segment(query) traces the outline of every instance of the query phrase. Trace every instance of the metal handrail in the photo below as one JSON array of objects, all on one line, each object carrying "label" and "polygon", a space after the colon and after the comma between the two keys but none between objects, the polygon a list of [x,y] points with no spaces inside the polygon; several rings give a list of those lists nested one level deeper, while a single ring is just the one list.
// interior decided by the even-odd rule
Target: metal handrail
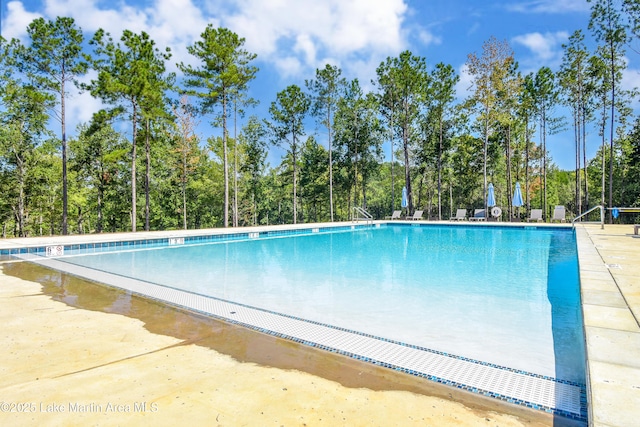
[{"label": "metal handrail", "polygon": [[[600,219],[601,229],[604,229],[604,224],[605,218],[604,211],[604,207],[600,205],[597,205],[578,216],[573,219],[572,222],[572,226],[575,227],[575,222],[579,219],[585,216],[593,211],[597,209],[600,209]],[[596,223],[599,221],[584,221],[584,223]]]},{"label": "metal handrail", "polygon": [[[353,209],[355,213],[352,218],[353,221],[362,220],[364,220],[368,222],[373,222],[373,216],[364,209],[358,206],[354,206]],[[359,215],[361,216],[356,216]]]}]

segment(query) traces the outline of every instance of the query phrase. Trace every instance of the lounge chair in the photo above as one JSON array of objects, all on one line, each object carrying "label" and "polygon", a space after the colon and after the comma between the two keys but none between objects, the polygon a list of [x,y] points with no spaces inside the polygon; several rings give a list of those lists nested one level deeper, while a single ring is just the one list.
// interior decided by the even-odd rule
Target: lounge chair
[{"label": "lounge chair", "polygon": [[476,221],[484,221],[486,220],[485,211],[484,209],[475,209],[473,217],[470,217],[469,220]]},{"label": "lounge chair", "polygon": [[401,217],[401,210],[394,210],[391,216],[386,216],[385,219],[395,220],[396,219],[400,219]]},{"label": "lounge chair", "polygon": [[466,220],[467,212],[467,210],[465,209],[457,209],[456,215],[450,218],[450,220],[458,220],[456,221]]},{"label": "lounge chair", "polygon": [[543,221],[542,214],[542,209],[532,209],[530,215],[530,216],[527,220],[528,222],[535,221],[539,222]]},{"label": "lounge chair", "polygon": [[565,207],[560,205],[559,206],[555,206],[552,221],[558,221],[564,223],[566,220],[566,214]]},{"label": "lounge chair", "polygon": [[408,217],[407,218],[407,219],[412,220],[421,220],[423,217],[423,210],[416,210],[413,215],[414,216]]}]

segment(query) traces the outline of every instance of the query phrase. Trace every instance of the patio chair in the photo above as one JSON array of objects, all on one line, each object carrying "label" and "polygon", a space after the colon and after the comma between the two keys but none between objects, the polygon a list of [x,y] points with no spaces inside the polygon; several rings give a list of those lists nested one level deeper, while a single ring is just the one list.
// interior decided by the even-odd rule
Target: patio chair
[{"label": "patio chair", "polygon": [[532,209],[530,215],[530,216],[527,220],[528,222],[535,221],[539,222],[543,221],[542,214],[542,209]]},{"label": "patio chair", "polygon": [[566,211],[564,206],[558,205],[559,206],[555,206],[552,221],[558,221],[564,223],[566,220]]},{"label": "patio chair", "polygon": [[450,218],[450,220],[458,220],[456,221],[466,220],[467,212],[467,210],[465,209],[457,209],[456,215]]},{"label": "patio chair", "polygon": [[407,218],[407,219],[412,220],[419,220],[423,219],[423,210],[416,210],[413,215],[414,216],[408,217]]},{"label": "patio chair", "polygon": [[401,217],[401,210],[394,210],[391,216],[386,216],[385,219],[395,220],[396,219],[400,219]]},{"label": "patio chair", "polygon": [[486,220],[485,211],[484,209],[475,209],[473,217],[470,217],[469,220],[474,221],[484,221]]}]

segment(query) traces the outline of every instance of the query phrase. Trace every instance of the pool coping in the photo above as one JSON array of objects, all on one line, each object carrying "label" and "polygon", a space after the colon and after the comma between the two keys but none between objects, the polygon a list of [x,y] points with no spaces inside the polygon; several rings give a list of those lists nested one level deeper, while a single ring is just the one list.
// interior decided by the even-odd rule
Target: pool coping
[{"label": "pool coping", "polygon": [[640,236],[633,235],[633,225],[605,225],[604,229],[597,224],[576,225],[580,272],[581,294],[587,363],[587,387],[589,406],[589,425],[600,427],[629,426],[636,425],[640,416],[640,368],[640,288]]},{"label": "pool coping", "polygon": [[[73,245],[92,244],[104,242],[141,241],[163,239],[196,237],[206,235],[220,236],[230,234],[246,234],[274,232],[288,234],[287,231],[304,229],[317,231],[318,227],[329,229],[340,227],[347,229],[364,224],[335,223],[331,224],[323,223],[321,224],[307,224],[272,227],[259,227],[243,228],[241,233],[237,233],[238,229],[232,229],[194,230],[188,231],[121,233],[116,235],[62,236],[47,238],[11,239],[13,249],[20,248],[21,254],[34,252],[33,248],[56,244]],[[470,391],[494,397],[508,402],[546,411],[574,419],[585,421],[586,397],[582,397],[580,416],[574,412],[567,412],[550,406],[508,396],[472,385],[465,385],[459,381],[443,378],[413,369],[409,366],[397,364],[393,361],[381,361],[368,356],[317,344],[296,336],[289,336],[285,333],[277,333],[279,336],[327,350],[334,351],[362,360],[418,376],[426,377],[434,381]],[[419,222],[436,225],[488,227],[499,226],[507,226],[532,228],[545,227],[568,227],[566,224],[490,223],[481,224],[438,222]],[[419,223],[403,221],[393,221],[397,224],[410,225],[419,225]],[[501,374],[509,371],[497,366],[486,365],[492,369],[498,369]],[[0,250],[9,249],[6,241],[0,241]],[[253,327],[262,332],[269,333],[269,328]],[[527,373],[521,372],[515,372],[515,374],[527,377]],[[234,319],[222,316],[224,320],[234,322]],[[191,307],[195,311],[199,311],[209,314],[214,314]],[[475,363],[479,362],[456,358],[466,362]],[[401,343],[390,342],[392,344],[407,347]],[[377,221],[379,225],[390,221]],[[185,307],[185,304],[176,303],[177,306]],[[239,322],[245,326],[252,327],[252,325]],[[380,341],[377,337],[365,337]],[[421,351],[430,350],[417,348]],[[355,331],[346,331],[351,334]],[[452,357],[445,354],[444,357]],[[244,238],[249,238],[247,234]]]}]

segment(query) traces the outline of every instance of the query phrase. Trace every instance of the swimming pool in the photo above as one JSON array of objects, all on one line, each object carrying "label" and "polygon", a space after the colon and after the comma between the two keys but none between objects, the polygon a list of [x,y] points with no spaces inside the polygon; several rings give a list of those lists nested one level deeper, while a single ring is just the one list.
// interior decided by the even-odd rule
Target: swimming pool
[{"label": "swimming pool", "polygon": [[426,226],[416,227],[392,225],[346,232],[305,234],[286,237],[174,246],[65,257],[66,262],[285,314],[534,373],[584,383],[584,364],[578,283],[578,271],[575,239],[571,230],[561,229],[545,230],[517,228]]},{"label": "swimming pool", "polygon": [[[406,347],[428,349],[490,367],[501,375],[506,371],[552,379],[551,389],[558,388],[558,382],[575,385],[584,392],[584,355],[581,325],[575,237],[571,229],[407,224],[382,224],[368,228],[309,229],[284,233],[251,233],[223,238],[179,239],[163,243],[104,245],[94,254],[81,247],[65,249],[66,256],[56,259],[67,265],[116,274],[116,287],[125,277],[171,289],[184,289],[195,295],[207,295],[222,301],[228,301],[331,327],[402,344]],[[580,417],[585,415],[579,397],[577,407],[568,411]],[[288,326],[279,333],[287,337],[297,337]],[[226,309],[224,317],[233,319],[237,309]],[[352,356],[366,353],[359,350],[344,350]],[[453,380],[454,385],[474,383],[470,380]],[[340,340],[359,340],[358,336],[350,335]],[[267,331],[278,330],[276,326],[265,326]],[[257,325],[251,320],[239,323]],[[328,348],[341,348],[339,343]],[[391,367],[399,366],[392,360]]]}]

